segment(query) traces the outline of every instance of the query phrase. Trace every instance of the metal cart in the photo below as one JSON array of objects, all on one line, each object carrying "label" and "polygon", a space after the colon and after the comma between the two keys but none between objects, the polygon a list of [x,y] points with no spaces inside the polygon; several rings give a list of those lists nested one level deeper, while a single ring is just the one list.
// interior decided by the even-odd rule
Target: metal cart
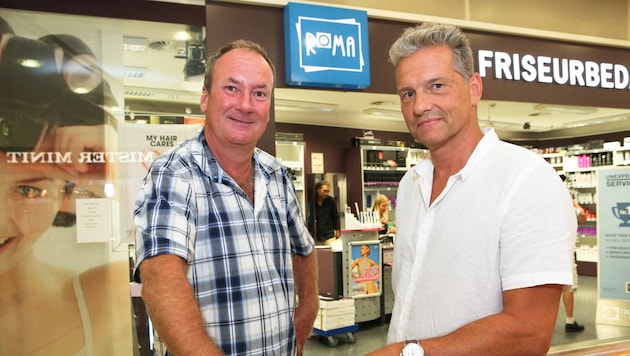
[{"label": "metal cart", "polygon": [[315,328],[313,329],[313,333],[319,335],[321,340],[325,341],[329,346],[333,347],[337,346],[339,342],[338,335],[346,334],[349,343],[356,343],[356,338],[354,334],[358,329],[358,324],[353,324],[355,325],[335,329],[327,330],[326,331]]}]

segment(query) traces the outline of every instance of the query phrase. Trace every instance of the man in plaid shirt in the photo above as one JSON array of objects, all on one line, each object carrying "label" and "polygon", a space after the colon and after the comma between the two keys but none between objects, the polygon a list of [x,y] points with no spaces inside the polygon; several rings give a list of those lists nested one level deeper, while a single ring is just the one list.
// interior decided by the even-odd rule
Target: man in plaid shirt
[{"label": "man in plaid shirt", "polygon": [[135,213],[137,263],[143,286],[142,295],[156,330],[170,355],[300,355],[318,310],[317,268],[313,237],[308,233],[291,178],[285,169],[273,156],[255,147],[267,126],[276,72],[264,49],[252,42],[240,40],[226,45],[210,56],[201,101],[201,108],[206,114],[204,130],[198,135],[156,159],[149,170],[137,199]]}]

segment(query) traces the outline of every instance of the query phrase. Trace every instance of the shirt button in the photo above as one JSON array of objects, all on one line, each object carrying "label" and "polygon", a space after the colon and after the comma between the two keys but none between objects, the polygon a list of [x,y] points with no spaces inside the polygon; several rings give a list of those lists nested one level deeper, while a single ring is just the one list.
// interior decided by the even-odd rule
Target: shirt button
[{"label": "shirt button", "polygon": [[267,288],[268,292],[273,292],[273,287],[270,286]]}]

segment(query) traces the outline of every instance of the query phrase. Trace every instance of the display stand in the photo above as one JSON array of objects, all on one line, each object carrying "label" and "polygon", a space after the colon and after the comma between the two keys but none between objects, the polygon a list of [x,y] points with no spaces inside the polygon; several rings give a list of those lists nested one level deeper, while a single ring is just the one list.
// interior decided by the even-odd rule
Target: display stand
[{"label": "display stand", "polygon": [[382,279],[379,272],[377,283],[378,289],[375,293],[369,293],[365,294],[358,289],[357,283],[353,277],[352,264],[356,257],[356,251],[364,244],[372,247],[371,255],[380,267],[381,256],[380,245],[378,237],[378,228],[355,230],[342,230],[342,239],[343,243],[342,260],[343,296],[347,298],[354,298],[356,311],[355,316],[355,322],[364,322],[379,319],[381,315],[380,298],[382,287]]},{"label": "display stand", "polygon": [[[331,318],[324,320],[325,310],[335,309],[331,306],[320,306],[320,317],[316,322],[313,329],[313,333],[320,336],[320,340],[332,347],[339,343],[338,335],[346,334],[349,343],[355,343],[356,339],[353,333],[358,330],[358,323],[368,321],[381,319],[381,300],[383,281],[381,270],[382,266],[382,255],[378,232],[380,227],[372,228],[366,228],[357,222],[347,224],[361,229],[342,229],[341,251],[334,251],[329,248],[318,249],[318,259],[325,263],[326,273],[324,278],[331,278],[335,281],[341,280],[340,288],[336,288],[334,282],[327,292],[332,300],[342,297],[346,299],[352,299],[354,307],[354,320],[344,319],[348,322],[345,326],[339,312],[326,315]],[[319,280],[319,285],[329,285],[328,281]],[[339,257],[341,263],[335,263],[335,257]],[[320,280],[324,274],[320,273]],[[318,327],[318,320],[322,326]],[[324,326],[328,322],[329,327]],[[340,322],[336,326],[334,322]],[[366,247],[370,249],[369,254]],[[361,261],[366,263],[360,265]]]}]

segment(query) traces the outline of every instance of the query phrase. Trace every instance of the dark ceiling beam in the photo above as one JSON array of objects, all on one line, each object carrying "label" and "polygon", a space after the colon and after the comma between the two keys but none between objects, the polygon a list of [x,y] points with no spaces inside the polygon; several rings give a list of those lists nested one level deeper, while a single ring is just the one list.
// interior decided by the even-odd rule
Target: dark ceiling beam
[{"label": "dark ceiling beam", "polygon": [[60,1],[42,0],[3,0],[1,6],[7,8],[35,11],[70,14],[74,15],[93,16],[126,19],[174,23],[201,26],[205,26],[205,10],[204,6],[145,0],[113,0],[103,1],[69,0]]}]

